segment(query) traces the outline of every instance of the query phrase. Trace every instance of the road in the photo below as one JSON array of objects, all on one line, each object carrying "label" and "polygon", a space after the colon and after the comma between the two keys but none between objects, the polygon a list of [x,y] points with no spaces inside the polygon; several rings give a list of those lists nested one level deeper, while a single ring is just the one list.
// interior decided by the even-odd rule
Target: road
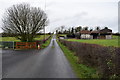
[{"label": "road", "polygon": [[3,50],[2,55],[3,53],[3,58],[2,60],[3,64],[2,62],[3,66],[2,64],[3,76],[1,77],[6,78],[76,78],[76,77],[73,70],[72,69],[68,61],[64,55],[64,54],[57,43],[55,38],[53,36],[53,40],[52,38],[50,45],[46,48],[41,50]]},{"label": "road", "polygon": [[0,80],[1,80],[2,76],[2,50],[0,48]]}]

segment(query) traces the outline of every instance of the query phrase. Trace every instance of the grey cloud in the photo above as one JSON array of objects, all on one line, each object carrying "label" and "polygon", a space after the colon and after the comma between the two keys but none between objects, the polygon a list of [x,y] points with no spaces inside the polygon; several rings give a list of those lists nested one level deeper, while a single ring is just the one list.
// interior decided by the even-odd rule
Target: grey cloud
[{"label": "grey cloud", "polygon": [[[46,12],[48,15],[49,21],[50,19],[50,23],[46,28],[46,30],[47,32],[52,31],[57,27],[64,25],[68,27],[78,26],[80,25],[84,26],[88,26],[93,27],[98,25],[99,26],[107,26],[114,30],[114,32],[116,32],[118,27],[117,20],[118,20],[116,16],[117,14],[117,4],[119,3],[115,2],[118,0],[92,0],[93,2],[88,1],[90,0],[84,0],[83,2],[80,0],[50,0],[46,0]],[[1,0],[0,3],[1,10],[0,17],[1,18],[3,13],[5,10],[7,8],[14,4],[18,3],[26,2],[31,4],[31,6],[41,7],[43,10],[45,7],[45,0],[13,0]],[[2,22],[0,20],[0,27]],[[108,2],[110,1],[111,3]],[[103,3],[98,3],[101,2]],[[1,33],[1,29],[0,31]]]}]

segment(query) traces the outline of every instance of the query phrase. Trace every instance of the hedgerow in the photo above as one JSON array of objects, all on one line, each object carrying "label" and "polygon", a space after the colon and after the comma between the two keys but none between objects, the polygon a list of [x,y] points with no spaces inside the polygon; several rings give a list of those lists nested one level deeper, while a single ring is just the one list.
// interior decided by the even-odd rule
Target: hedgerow
[{"label": "hedgerow", "polygon": [[68,47],[70,50],[74,51],[76,56],[78,56],[78,60],[79,58],[78,62],[92,67],[96,68],[97,70],[98,75],[102,78],[114,78],[119,77],[120,79],[120,48],[118,47],[106,47],[94,44],[80,43],[81,42],[68,41],[60,39],[59,41],[64,45]]}]

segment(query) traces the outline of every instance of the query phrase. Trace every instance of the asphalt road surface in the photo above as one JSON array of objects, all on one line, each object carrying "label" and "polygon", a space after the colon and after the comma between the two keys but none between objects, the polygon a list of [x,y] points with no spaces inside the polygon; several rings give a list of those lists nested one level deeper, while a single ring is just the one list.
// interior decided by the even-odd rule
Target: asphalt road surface
[{"label": "asphalt road surface", "polygon": [[3,50],[2,55],[3,59],[1,60],[3,60],[2,67],[2,77],[5,78],[76,78],[76,77],[68,61],[64,55],[64,54],[58,45],[54,36],[53,39],[51,41],[50,45],[46,48],[42,50]]},{"label": "asphalt road surface", "polygon": [[0,80],[2,77],[2,50],[0,48]]}]

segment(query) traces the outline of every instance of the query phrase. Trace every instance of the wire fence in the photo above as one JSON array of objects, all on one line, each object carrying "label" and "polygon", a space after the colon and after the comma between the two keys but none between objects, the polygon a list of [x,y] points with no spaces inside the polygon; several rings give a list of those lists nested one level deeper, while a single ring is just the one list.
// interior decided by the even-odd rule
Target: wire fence
[{"label": "wire fence", "polygon": [[0,48],[5,48],[8,49],[6,48],[13,49],[15,48],[15,42],[13,41],[1,41],[0,44]]}]

